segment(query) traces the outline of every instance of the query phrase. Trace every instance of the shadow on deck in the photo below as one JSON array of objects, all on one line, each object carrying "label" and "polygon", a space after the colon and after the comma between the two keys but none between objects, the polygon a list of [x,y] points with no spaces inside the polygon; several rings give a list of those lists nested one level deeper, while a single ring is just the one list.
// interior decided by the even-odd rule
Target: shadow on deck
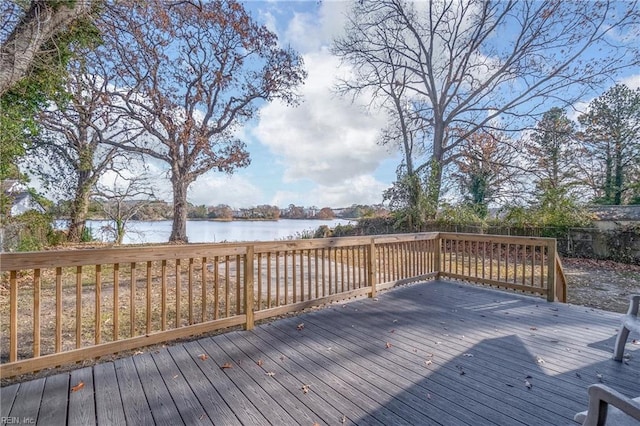
[{"label": "shadow on deck", "polygon": [[573,415],[587,407],[587,385],[601,381],[628,395],[640,395],[640,347],[628,344],[631,357],[625,364],[613,361],[610,356],[621,315],[588,308],[547,302],[540,299],[453,282],[435,281],[398,288],[371,299],[361,299],[257,326],[254,330],[227,333],[3,388],[0,408],[2,417],[41,424],[269,424],[288,425],[340,424],[571,425]]}]

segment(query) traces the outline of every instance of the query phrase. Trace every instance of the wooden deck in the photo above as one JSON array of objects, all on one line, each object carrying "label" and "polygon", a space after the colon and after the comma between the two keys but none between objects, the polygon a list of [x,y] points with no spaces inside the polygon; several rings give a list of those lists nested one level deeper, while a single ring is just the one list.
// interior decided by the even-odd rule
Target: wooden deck
[{"label": "wooden deck", "polygon": [[627,395],[640,396],[640,346],[627,344],[631,358],[622,364],[610,359],[620,315],[588,308],[547,302],[541,299],[453,282],[437,281],[397,288],[372,299],[361,299],[257,326],[253,331],[230,332],[73,371],[2,388],[0,414],[5,424],[9,421],[47,425],[76,424],[179,424],[312,425],[316,424],[411,425],[571,425],[573,415],[587,407],[587,385],[601,381]]}]

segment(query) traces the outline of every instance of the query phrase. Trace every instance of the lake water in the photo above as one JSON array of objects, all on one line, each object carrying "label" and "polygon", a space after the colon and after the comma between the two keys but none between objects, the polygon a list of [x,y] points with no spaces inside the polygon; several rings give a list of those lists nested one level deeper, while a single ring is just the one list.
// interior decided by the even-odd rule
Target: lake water
[{"label": "lake water", "polygon": [[[329,220],[302,220],[283,219],[276,221],[232,221],[228,222],[210,221],[187,221],[187,235],[190,243],[214,242],[259,241],[269,241],[280,240],[298,237],[302,232],[312,232],[322,225],[333,227],[339,224],[355,223],[348,220],[339,219]],[[171,233],[172,221],[130,221],[127,225],[127,231],[124,237],[123,244],[160,243],[167,242]],[[90,220],[86,223],[92,229],[92,233],[95,239],[107,242],[114,240],[105,227],[110,226],[110,221]]]}]

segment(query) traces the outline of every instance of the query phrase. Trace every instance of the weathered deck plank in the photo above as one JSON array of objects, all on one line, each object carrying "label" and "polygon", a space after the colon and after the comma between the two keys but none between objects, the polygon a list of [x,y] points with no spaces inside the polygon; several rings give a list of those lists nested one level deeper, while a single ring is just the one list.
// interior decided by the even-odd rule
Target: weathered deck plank
[{"label": "weathered deck plank", "polygon": [[65,424],[67,417],[68,398],[69,386],[69,376],[65,375],[55,375],[46,378],[37,424],[48,425],[54,425]]},{"label": "weathered deck plank", "polygon": [[[450,282],[432,282],[400,288],[380,295],[375,299],[362,299],[257,326],[253,331],[238,331],[149,351],[140,355],[2,388],[0,412],[4,418],[36,419],[39,424],[211,424],[222,425],[257,424],[366,424],[477,425],[481,424],[570,425],[575,412],[586,409],[588,385],[601,381],[629,396],[640,395],[640,346],[627,345],[632,358],[621,364],[610,359],[620,315],[582,307],[548,303],[540,299]],[[81,382],[85,385],[74,393],[70,388]]]},{"label": "weathered deck plank", "polygon": [[18,419],[24,423],[32,423],[36,421],[42,397],[45,382],[45,378],[38,379],[20,384],[8,417],[12,419]]},{"label": "weathered deck plank", "polygon": [[154,425],[154,420],[152,414],[137,373],[133,358],[122,358],[114,362],[116,374],[118,382],[118,388],[113,390],[120,392],[124,407],[125,417],[128,424],[145,425]]},{"label": "weathered deck plank", "polygon": [[184,424],[182,419],[173,399],[170,394],[165,383],[156,366],[151,354],[147,353],[145,354],[137,355],[133,358],[140,381],[152,414],[154,419],[155,424],[170,426]]},{"label": "weathered deck plank", "polygon": [[70,382],[72,387],[78,386],[77,391],[71,390],[69,397],[68,417],[67,421],[69,425],[77,425],[79,426],[96,423],[93,372],[92,367],[85,367],[71,372]]},{"label": "weathered deck plank", "polygon": [[96,365],[94,368],[94,378],[97,424],[122,425],[126,425],[124,407],[120,392],[113,392],[118,388],[118,384],[114,364],[110,362]]}]

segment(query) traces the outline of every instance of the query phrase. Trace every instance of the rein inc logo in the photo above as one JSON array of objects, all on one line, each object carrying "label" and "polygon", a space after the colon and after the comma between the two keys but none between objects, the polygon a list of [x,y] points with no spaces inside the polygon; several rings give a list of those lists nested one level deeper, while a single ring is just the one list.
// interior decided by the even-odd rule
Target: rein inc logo
[{"label": "rein inc logo", "polygon": [[18,417],[15,416],[11,417],[0,417],[0,425],[19,424],[36,424],[36,419],[32,417]]}]

